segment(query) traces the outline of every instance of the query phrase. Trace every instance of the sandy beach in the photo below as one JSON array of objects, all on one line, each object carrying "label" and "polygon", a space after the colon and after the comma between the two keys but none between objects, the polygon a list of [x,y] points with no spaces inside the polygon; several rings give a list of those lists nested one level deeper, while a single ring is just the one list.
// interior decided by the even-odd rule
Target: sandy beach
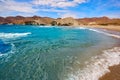
[{"label": "sandy beach", "polygon": [[[120,80],[120,64],[118,65],[116,65],[109,67],[110,72],[108,73],[107,73],[98,79],[101,80]],[[81,25],[82,27],[91,28],[103,29],[108,30],[109,33],[109,31],[113,33],[111,34],[115,34],[116,35],[116,33],[120,33],[120,26],[118,25],[119,26],[113,25],[106,26],[98,25]],[[115,46],[120,46],[120,44],[119,44]],[[110,36],[113,37],[115,36]],[[118,36],[120,36],[119,34]],[[116,38],[118,37],[114,37]]]},{"label": "sandy beach", "polygon": [[[87,25],[87,27],[92,28],[96,28],[105,29],[109,30],[116,31],[120,32],[120,26],[112,25],[107,26],[97,25]],[[85,25],[84,27],[86,27]]]},{"label": "sandy beach", "polygon": [[[109,67],[110,72],[105,74],[106,75],[104,75],[98,80],[120,80],[120,64],[118,65],[117,65]],[[93,26],[86,26],[92,28],[96,28],[105,29],[113,31],[120,32],[120,26],[113,26],[115,25],[107,26],[102,26],[97,25]]]},{"label": "sandy beach", "polygon": [[[108,73],[107,73],[98,79],[101,80],[120,80],[120,64],[118,65],[117,65],[109,67],[110,72]],[[89,28],[96,28],[110,30],[111,31],[120,32],[120,26],[111,25],[107,26],[97,25],[86,25],[88,26],[84,25],[81,25],[81,26]]]},{"label": "sandy beach", "polygon": [[105,74],[105,75],[100,78],[99,80],[120,80],[120,63],[119,65],[113,66],[109,68],[110,70],[110,72]]}]

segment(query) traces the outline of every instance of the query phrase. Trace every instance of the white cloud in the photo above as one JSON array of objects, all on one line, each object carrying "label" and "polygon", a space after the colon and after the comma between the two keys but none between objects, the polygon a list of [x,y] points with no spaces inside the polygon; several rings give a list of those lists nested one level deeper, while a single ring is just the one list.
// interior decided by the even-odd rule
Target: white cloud
[{"label": "white cloud", "polygon": [[62,14],[62,16],[60,15],[58,16],[65,17],[76,17],[75,14],[67,13],[69,12],[73,12],[69,10],[71,9],[66,8],[69,7],[74,7],[82,3],[86,2],[86,0],[32,0],[27,2],[25,1],[19,2],[21,1],[11,0],[0,0],[0,15],[4,16],[11,15],[16,15],[23,14],[28,15],[26,14],[30,15],[28,14],[32,15],[39,14],[37,15],[42,14],[44,14],[41,12],[54,12],[58,14],[58,13]]},{"label": "white cloud", "polygon": [[50,12],[58,12],[59,13],[60,12],[61,13],[69,11],[67,10],[62,10],[54,9],[50,8],[52,9],[39,9],[39,11]]},{"label": "white cloud", "polygon": [[22,2],[17,2],[13,0],[0,0],[0,12],[12,11],[10,12],[14,11],[21,12],[29,13],[33,13],[39,10],[32,8],[32,5],[28,3]]},{"label": "white cloud", "polygon": [[[54,6],[55,6],[63,4],[62,2],[61,2],[57,4],[54,4],[53,6],[52,2],[48,0],[47,1],[45,0],[41,1],[43,0],[39,1],[41,4],[42,5],[44,5],[44,7],[39,7],[34,4],[33,4],[30,2],[18,2],[14,0],[0,0],[0,13],[8,12],[9,13],[19,12],[22,13],[36,13],[37,11],[50,12],[61,12],[59,13],[63,12],[67,12],[68,10],[61,9],[49,8],[51,7],[46,8],[45,5],[49,5],[47,4],[51,3],[53,7]],[[67,1],[65,0],[58,0],[56,1],[54,0],[55,2],[60,1]],[[66,3],[69,5],[71,4]]]},{"label": "white cloud", "polygon": [[77,6],[79,4],[86,2],[88,0],[34,0],[33,3],[34,4],[42,6],[47,6],[60,8],[73,7]]}]

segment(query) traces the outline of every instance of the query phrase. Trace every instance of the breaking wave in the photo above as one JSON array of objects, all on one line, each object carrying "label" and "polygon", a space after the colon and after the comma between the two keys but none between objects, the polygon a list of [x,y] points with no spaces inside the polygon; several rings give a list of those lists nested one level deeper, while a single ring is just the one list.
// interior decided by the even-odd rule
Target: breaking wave
[{"label": "breaking wave", "polygon": [[81,29],[93,31],[99,33],[101,33],[105,35],[113,37],[118,38],[120,39],[120,35],[118,35],[106,32],[99,30],[91,28],[79,27],[76,29]]},{"label": "breaking wave", "polygon": [[120,35],[118,35],[110,33],[104,32],[99,30],[93,29],[89,29],[89,30],[100,33],[105,34],[105,35],[113,37],[118,38],[120,39]]},{"label": "breaking wave", "polygon": [[26,32],[28,33],[0,33],[0,38],[3,39],[9,39],[13,38],[24,37],[32,33],[30,32]]},{"label": "breaking wave", "polygon": [[0,33],[0,41],[1,39],[0,43],[0,47],[1,45],[0,50],[0,56],[4,56],[9,54],[10,53],[14,53],[16,48],[15,49],[15,45],[11,42],[9,41],[12,39],[14,39],[27,36],[28,35],[32,33],[28,32],[26,33]]},{"label": "breaking wave", "polygon": [[77,72],[69,74],[67,79],[65,80],[99,80],[99,78],[105,74],[105,73],[110,72],[109,67],[111,66],[120,64],[120,47],[115,47],[115,48],[103,51],[103,54],[92,58],[91,61],[86,63],[87,66],[83,69],[82,70],[78,70]]}]

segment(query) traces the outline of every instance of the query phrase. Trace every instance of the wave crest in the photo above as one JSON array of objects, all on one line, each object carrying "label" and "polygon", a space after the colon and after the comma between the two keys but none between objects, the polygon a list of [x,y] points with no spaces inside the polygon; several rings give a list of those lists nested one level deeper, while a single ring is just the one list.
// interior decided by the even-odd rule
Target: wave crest
[{"label": "wave crest", "polygon": [[28,33],[0,33],[0,38],[3,39],[8,39],[13,38],[24,37],[32,33],[30,32],[26,32]]}]

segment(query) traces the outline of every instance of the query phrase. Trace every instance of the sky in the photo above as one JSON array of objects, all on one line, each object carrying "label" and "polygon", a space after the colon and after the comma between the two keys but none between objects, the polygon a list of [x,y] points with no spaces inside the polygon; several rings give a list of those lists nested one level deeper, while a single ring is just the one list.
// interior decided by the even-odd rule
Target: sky
[{"label": "sky", "polygon": [[7,16],[19,16],[17,15],[24,16],[35,16],[33,15],[44,17],[60,18],[71,17],[77,18],[94,17],[99,17],[106,16],[112,18],[120,18],[120,0],[0,0],[0,16],[6,17]]}]

